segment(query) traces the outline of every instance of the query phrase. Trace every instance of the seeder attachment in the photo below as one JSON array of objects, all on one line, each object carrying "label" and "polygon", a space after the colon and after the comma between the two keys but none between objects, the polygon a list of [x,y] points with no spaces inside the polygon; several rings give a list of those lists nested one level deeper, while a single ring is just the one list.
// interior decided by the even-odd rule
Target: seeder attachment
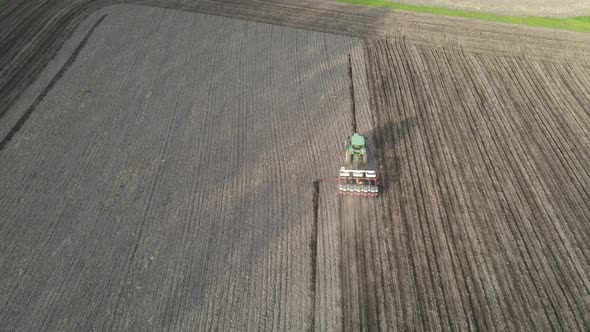
[{"label": "seeder attachment", "polygon": [[374,197],[378,195],[379,191],[379,179],[381,175],[381,166],[377,171],[371,170],[346,169],[346,167],[341,167],[338,180],[339,195],[362,196]]}]

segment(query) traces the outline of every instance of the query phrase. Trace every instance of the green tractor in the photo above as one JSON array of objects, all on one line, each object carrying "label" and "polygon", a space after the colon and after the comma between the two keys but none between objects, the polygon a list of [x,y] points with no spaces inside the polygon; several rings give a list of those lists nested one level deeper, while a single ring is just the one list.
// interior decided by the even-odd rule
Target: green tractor
[{"label": "green tractor", "polygon": [[362,164],[366,164],[368,159],[367,152],[366,139],[367,138],[355,132],[352,136],[347,139],[346,146],[345,162],[348,164],[356,164],[354,165]]},{"label": "green tractor", "polygon": [[[379,192],[379,185],[382,168],[367,164],[368,159],[367,142],[367,138],[357,133],[355,133],[346,140],[345,163],[349,166],[344,166],[340,168],[339,176],[336,180],[338,181],[338,189],[340,195],[355,196],[376,197]],[[375,160],[370,163],[374,164]]]}]

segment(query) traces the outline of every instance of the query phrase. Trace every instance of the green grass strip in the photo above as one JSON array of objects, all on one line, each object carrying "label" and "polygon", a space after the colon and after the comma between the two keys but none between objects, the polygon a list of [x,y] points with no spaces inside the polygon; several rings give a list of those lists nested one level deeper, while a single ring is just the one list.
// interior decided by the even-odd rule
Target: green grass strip
[{"label": "green grass strip", "polygon": [[433,14],[482,20],[496,22],[516,24],[538,27],[561,29],[582,32],[590,32],[590,16],[566,18],[557,18],[526,16],[505,16],[488,13],[458,10],[436,7],[403,4],[382,0],[336,0],[337,2],[377,7],[382,7],[412,12]]}]

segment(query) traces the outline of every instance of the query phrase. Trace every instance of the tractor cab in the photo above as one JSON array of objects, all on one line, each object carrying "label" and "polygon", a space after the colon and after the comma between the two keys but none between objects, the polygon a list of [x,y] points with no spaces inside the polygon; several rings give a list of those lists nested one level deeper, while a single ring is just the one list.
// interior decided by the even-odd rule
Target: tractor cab
[{"label": "tractor cab", "polygon": [[365,149],[365,138],[357,133],[355,133],[351,138],[351,145],[353,150],[355,150],[355,152],[362,152],[361,150]]},{"label": "tractor cab", "polygon": [[347,138],[346,143],[345,162],[346,166],[341,167],[338,179],[338,187],[340,195],[358,196],[366,196],[373,197],[378,195],[379,191],[379,184],[382,167],[372,167],[367,163],[368,159],[367,138],[355,132],[352,136]]},{"label": "tractor cab", "polygon": [[360,163],[366,163],[367,161],[366,141],[365,137],[355,132],[347,141],[346,158],[346,162],[355,164]]}]

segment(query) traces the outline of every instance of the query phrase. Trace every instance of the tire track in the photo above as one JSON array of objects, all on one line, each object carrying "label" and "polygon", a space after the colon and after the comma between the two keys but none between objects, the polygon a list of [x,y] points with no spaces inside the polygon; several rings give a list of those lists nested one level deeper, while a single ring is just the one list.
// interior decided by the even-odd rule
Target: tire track
[{"label": "tire track", "polygon": [[[8,134],[0,143],[0,154],[12,138],[22,127],[42,100],[51,90],[67,70],[75,61],[77,57],[84,47],[96,28],[100,25],[107,15],[104,15],[99,19],[87,33],[82,41],[78,45],[73,54],[69,58],[66,63],[53,78],[50,82],[18,121]],[[9,296],[7,296],[5,305],[7,305],[13,297],[20,284],[16,281]],[[29,272],[31,265],[27,265],[23,272],[25,274]],[[35,256],[36,256],[40,253],[38,252]],[[51,230],[54,227],[50,227]]]},{"label": "tire track", "polygon": [[310,331],[315,331],[316,329],[315,317],[316,309],[316,298],[317,276],[318,235],[318,225],[319,221],[318,218],[319,208],[320,180],[315,180],[313,183],[313,194],[312,203],[313,209],[312,213],[313,217],[310,246],[310,251],[311,255],[310,260],[310,269],[311,273],[310,280],[310,292],[311,296],[310,315]]},{"label": "tire track", "polygon": [[61,78],[72,64],[76,61],[76,59],[85,46],[92,35],[108,15],[103,15],[97,20],[78,45],[72,54],[61,68],[41,93],[34,101],[31,105],[23,114],[0,143],[0,153],[11,140],[15,134],[19,131],[44,98]]}]

